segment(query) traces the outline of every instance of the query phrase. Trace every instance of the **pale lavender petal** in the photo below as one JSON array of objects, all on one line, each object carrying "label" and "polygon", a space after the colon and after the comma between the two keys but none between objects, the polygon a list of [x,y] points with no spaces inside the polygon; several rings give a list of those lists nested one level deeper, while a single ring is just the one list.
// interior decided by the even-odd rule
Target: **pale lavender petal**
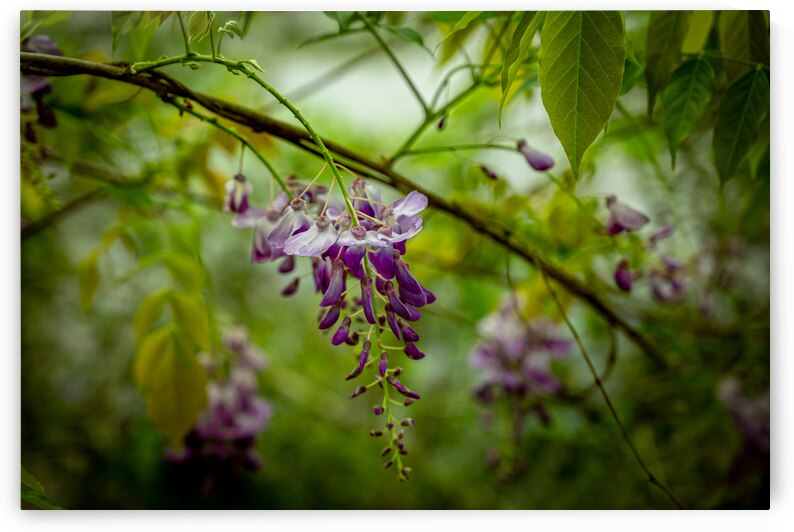
[{"label": "pale lavender petal", "polygon": [[292,236],[287,239],[284,244],[284,254],[303,256],[317,256],[323,253],[335,243],[338,237],[337,231],[330,223],[322,222],[318,219],[307,231]]},{"label": "pale lavender petal", "polygon": [[396,201],[390,205],[394,217],[399,220],[400,216],[409,216],[416,215],[427,207],[428,203],[428,198],[423,194],[417,191],[411,191],[406,197]]}]

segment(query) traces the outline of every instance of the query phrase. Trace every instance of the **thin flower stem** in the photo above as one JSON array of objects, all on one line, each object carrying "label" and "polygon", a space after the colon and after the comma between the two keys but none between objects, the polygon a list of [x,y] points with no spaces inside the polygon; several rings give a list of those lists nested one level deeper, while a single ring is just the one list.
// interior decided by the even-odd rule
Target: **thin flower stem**
[{"label": "thin flower stem", "polygon": [[382,221],[368,215],[360,211],[356,211],[357,215],[361,217],[379,225],[383,223]]},{"label": "thin flower stem", "polygon": [[564,308],[551,285],[545,272],[541,270],[541,274],[547,289],[563,319],[574,337],[577,344],[585,360],[592,377],[602,396],[615,422],[618,426],[626,442],[639,465],[647,476],[649,482],[659,488],[678,509],[686,509],[683,505],[667,487],[658,480],[648,467],[636,448],[626,428],[622,422],[607,392],[580,337],[569,318]]},{"label": "thin flower stem", "polygon": [[[331,198],[331,194],[333,190],[336,181],[332,181],[330,186],[328,192],[325,203],[321,212],[321,215],[325,215],[324,214],[329,204]],[[341,252],[341,247],[340,249],[340,254]]]},{"label": "thin flower stem", "polygon": [[222,57],[213,57],[209,55],[191,53],[180,56],[167,58],[151,62],[135,63],[129,67],[130,72],[139,73],[163,66],[179,63],[187,60],[219,64],[224,66],[231,71],[237,72],[247,77],[262,87],[292,113],[295,118],[299,121],[310,137],[331,169],[343,195],[346,207],[351,216],[353,225],[360,225],[351,201],[345,187],[343,179],[330,152],[312,126],[305,118],[299,110],[277,90],[255,72],[247,66],[251,62],[229,60]]},{"label": "thin flower stem", "polygon": [[188,56],[192,55],[191,48],[189,42],[189,37],[184,23],[183,16],[181,12],[177,11],[177,17],[180,27],[184,42],[185,50],[185,55]]},{"label": "thin flower stem", "polygon": [[[282,177],[267,159],[252,145],[248,139],[233,129],[223,124],[214,117],[207,116],[195,110],[190,106],[182,104],[172,99],[164,98],[165,101],[184,112],[214,126],[240,141],[246,147],[264,164],[272,176],[279,184],[283,190],[291,200],[293,196]],[[241,154],[240,165],[242,168],[242,156]]]},{"label": "thin flower stem", "polygon": [[356,200],[368,202],[384,207],[388,207],[389,206],[382,203],[369,198],[354,196],[350,196],[350,199],[355,201]]},{"label": "thin flower stem", "polygon": [[373,36],[395,66],[415,96],[422,108],[426,117],[431,113],[431,109],[427,104],[416,86],[400,62],[387,44],[380,36],[375,28],[363,14],[357,13],[358,18],[363,22],[367,29]]},{"label": "thin flower stem", "polygon": [[[322,174],[327,166],[327,162],[325,162],[322,168],[312,180],[305,188],[297,197],[300,198],[304,195],[317,180]],[[329,197],[330,195],[330,189],[329,191]]]},{"label": "thin flower stem", "polygon": [[497,144],[484,143],[486,144],[468,144],[444,146],[435,146],[415,149],[405,150],[394,157],[395,160],[403,157],[442,152],[469,151],[487,149],[495,149],[519,153],[515,146],[509,146]]}]

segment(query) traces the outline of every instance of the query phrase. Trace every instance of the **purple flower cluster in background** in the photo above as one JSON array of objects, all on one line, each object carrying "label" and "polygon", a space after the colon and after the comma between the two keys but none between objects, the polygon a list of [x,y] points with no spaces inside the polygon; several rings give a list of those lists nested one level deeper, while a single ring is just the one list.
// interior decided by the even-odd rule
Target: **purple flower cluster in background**
[{"label": "purple flower cluster in background", "polygon": [[[661,256],[661,265],[650,269],[647,275],[652,297],[661,303],[676,303],[681,301],[685,296],[684,272],[681,264],[670,256],[665,255]],[[610,213],[606,225],[608,233],[613,236],[624,232],[628,233],[639,230],[649,222],[650,218],[643,213],[620,202],[613,194],[606,197],[606,206]],[[643,272],[638,270],[632,270],[627,259],[621,259],[616,266],[613,276],[616,286],[622,291],[628,293],[632,291],[633,281],[643,276]],[[673,226],[665,226],[652,233],[648,239],[647,250],[654,251],[660,241],[669,237],[673,234],[674,230]]]},{"label": "purple flower cluster in background", "polygon": [[536,401],[550,394],[558,394],[564,391],[564,386],[551,374],[550,360],[566,355],[571,347],[570,340],[559,335],[556,325],[549,319],[540,317],[525,321],[521,316],[514,297],[505,300],[497,311],[481,320],[477,328],[481,339],[469,357],[471,365],[484,371],[485,378],[475,391],[475,396],[484,403],[491,404],[502,398],[512,401],[526,413],[533,410],[545,419],[547,414]]},{"label": "purple flower cluster in background", "polygon": [[[252,261],[258,263],[280,260],[279,271],[288,275],[296,268],[295,257],[309,257],[314,290],[320,294],[318,329],[332,331],[330,341],[334,345],[362,346],[356,355],[357,364],[346,379],[355,379],[369,366],[375,367],[375,380],[354,390],[352,397],[359,396],[372,386],[389,387],[404,397],[406,406],[419,399],[420,395],[398,379],[403,369],[389,367],[391,346],[380,340],[387,329],[400,344],[399,348],[408,359],[419,360],[427,356],[418,348],[419,335],[412,325],[420,319],[422,307],[435,301],[436,296],[416,279],[404,258],[408,241],[423,229],[423,219],[419,214],[428,206],[427,196],[415,191],[387,205],[382,202],[380,190],[357,177],[345,194],[350,206],[329,196],[329,190],[323,186],[302,184],[292,177],[286,183],[294,198],[290,200],[286,193],[279,193],[264,210],[250,204],[251,186],[241,174],[226,184],[225,210],[235,214],[234,227],[254,229]],[[393,437],[391,444],[395,454],[406,454],[401,437],[395,437],[394,422],[390,413],[386,417],[386,427]],[[285,296],[296,293],[300,277],[294,277],[282,292]],[[386,390],[383,409],[387,411],[388,390]],[[401,470],[401,478],[408,475]]]},{"label": "purple flower cluster in background", "polygon": [[216,466],[220,463],[233,470],[243,468],[254,470],[261,468],[262,460],[254,449],[256,438],[266,428],[271,412],[271,405],[259,395],[257,374],[266,368],[265,356],[249,342],[245,328],[234,326],[227,329],[224,335],[224,346],[230,356],[228,361],[206,354],[202,355],[202,362],[210,377],[207,390],[208,401],[195,427],[186,437],[184,449],[168,452],[168,459],[174,463],[198,465],[205,464]]}]

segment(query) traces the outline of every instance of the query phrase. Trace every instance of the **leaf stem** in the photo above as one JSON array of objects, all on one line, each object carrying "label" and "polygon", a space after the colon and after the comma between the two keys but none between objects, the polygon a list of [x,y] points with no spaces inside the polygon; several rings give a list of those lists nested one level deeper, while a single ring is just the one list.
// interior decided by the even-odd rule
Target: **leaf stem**
[{"label": "leaf stem", "polygon": [[678,509],[686,509],[683,505],[667,487],[657,479],[648,467],[636,448],[626,428],[619,417],[613,404],[606,390],[580,337],[569,318],[564,308],[551,285],[545,272],[540,270],[542,277],[547,289],[563,319],[574,337],[597,387],[599,390],[615,422],[618,426],[626,442],[639,465],[647,476],[649,482],[659,488]]},{"label": "leaf stem", "polygon": [[177,11],[177,18],[179,22],[180,27],[184,42],[185,50],[185,56],[191,56],[193,52],[192,51],[189,42],[189,37],[185,25],[181,11]]},{"label": "leaf stem", "polygon": [[426,118],[431,113],[431,109],[425,101],[423,97],[405,69],[386,43],[381,37],[368,19],[362,14],[357,12],[356,14],[376,40],[395,66],[415,96],[422,108]]}]

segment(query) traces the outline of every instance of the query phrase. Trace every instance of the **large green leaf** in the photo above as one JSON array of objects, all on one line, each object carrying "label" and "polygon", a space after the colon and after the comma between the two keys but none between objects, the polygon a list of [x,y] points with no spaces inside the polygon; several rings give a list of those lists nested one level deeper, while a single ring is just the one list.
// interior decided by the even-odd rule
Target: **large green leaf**
[{"label": "large green leaf", "polygon": [[510,89],[515,79],[522,62],[529,52],[535,34],[542,17],[542,13],[538,12],[524,12],[516,27],[512,37],[511,42],[506,51],[501,74],[501,85],[502,93],[499,106],[498,119],[500,127],[502,110],[507,102]]},{"label": "large green leaf", "polygon": [[720,15],[719,26],[720,39],[723,56],[735,60],[725,60],[725,69],[729,83],[749,70],[753,68],[752,63],[759,63],[768,66],[770,49],[769,30],[767,19],[768,12],[760,11],[722,11]]},{"label": "large green leaf", "polygon": [[173,337],[172,347],[164,351],[149,381],[147,403],[150,416],[160,431],[168,440],[172,448],[181,448],[184,437],[195,423],[206,401],[206,373],[194,355],[186,351],[179,342],[177,337]]},{"label": "large green leaf", "polygon": [[144,299],[139,306],[133,321],[133,325],[136,337],[139,339],[145,336],[154,324],[161,316],[164,308],[164,297],[168,294],[168,290],[155,292],[151,294]]},{"label": "large green leaf", "polygon": [[539,75],[542,100],[550,119],[554,131],[564,148],[574,174],[578,178],[580,162],[586,150],[604,127],[613,111],[621,86],[625,55],[625,43],[622,17],[618,12],[549,12],[541,36]]},{"label": "large green leaf", "polygon": [[715,75],[707,60],[700,58],[695,58],[687,61],[674,72],[662,98],[664,111],[662,118],[663,125],[668,138],[670,151],[674,167],[677,147],[689,136],[708,105],[715,88]]},{"label": "large green leaf", "polygon": [[679,64],[681,57],[681,49],[689,28],[691,16],[691,11],[655,11],[651,13],[646,39],[646,68],[645,72],[647,84],[648,106],[649,116],[654,110],[656,95],[663,90],[669,79],[670,74]]},{"label": "large green leaf", "polygon": [[162,358],[169,349],[173,351],[173,343],[176,330],[173,324],[169,324],[159,328],[147,335],[141,343],[139,348],[133,361],[133,376],[135,383],[142,392],[146,393],[153,375],[162,360]]},{"label": "large green leaf", "polygon": [[740,165],[757,139],[762,121],[769,111],[770,95],[769,81],[765,72],[761,69],[755,69],[736,80],[728,88],[722,100],[714,130],[713,145],[716,168],[723,184],[737,173]]}]

